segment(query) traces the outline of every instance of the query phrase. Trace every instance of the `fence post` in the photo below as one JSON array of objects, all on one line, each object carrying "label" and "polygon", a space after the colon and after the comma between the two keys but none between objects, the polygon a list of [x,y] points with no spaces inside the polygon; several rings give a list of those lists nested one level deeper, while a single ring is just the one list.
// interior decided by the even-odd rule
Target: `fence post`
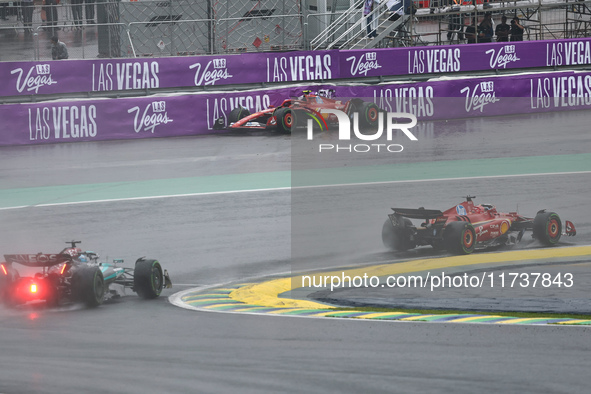
[{"label": "fence post", "polygon": [[211,2],[211,0],[207,0],[207,9],[208,29],[208,40],[207,38],[208,44],[208,54],[213,54],[214,52],[214,31],[213,14],[213,10]]},{"label": "fence post", "polygon": [[175,40],[174,39],[174,28],[175,23],[173,20],[173,11],[172,4],[174,0],[170,0],[168,4],[169,6],[169,25],[168,23],[169,29],[169,33],[171,42],[170,49],[171,53],[170,54],[171,56],[175,56],[174,53]]},{"label": "fence post", "polygon": [[544,39],[544,35],[542,19],[542,0],[538,0],[538,8],[539,18],[540,36],[541,34],[540,39],[542,40]]},{"label": "fence post", "polygon": [[33,34],[34,42],[34,50],[33,48],[34,55],[34,59],[35,61],[39,61],[40,59],[39,36],[38,32],[36,32]]},{"label": "fence post", "polygon": [[303,46],[305,50],[310,50],[310,45],[308,33],[308,16],[306,4],[306,0],[302,0],[300,1],[301,17],[302,33],[303,33],[302,37],[303,41]]}]

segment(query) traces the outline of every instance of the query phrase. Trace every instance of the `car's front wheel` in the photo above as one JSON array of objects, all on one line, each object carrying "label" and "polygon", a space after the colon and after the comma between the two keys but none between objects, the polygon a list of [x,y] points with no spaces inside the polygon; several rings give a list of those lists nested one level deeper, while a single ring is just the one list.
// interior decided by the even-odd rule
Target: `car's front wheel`
[{"label": "car's front wheel", "polygon": [[277,130],[282,132],[291,133],[294,128],[295,124],[295,118],[292,109],[284,107],[278,109],[273,113],[276,118]]},{"label": "car's front wheel", "polygon": [[557,244],[561,237],[562,229],[562,225],[559,215],[553,212],[541,212],[535,216],[533,226],[533,236],[542,243],[549,246]]},{"label": "car's front wheel", "polygon": [[145,299],[152,299],[156,298],[160,295],[164,285],[163,272],[160,264],[157,260],[147,259],[138,259],[136,263],[134,271],[134,291],[141,297]]}]

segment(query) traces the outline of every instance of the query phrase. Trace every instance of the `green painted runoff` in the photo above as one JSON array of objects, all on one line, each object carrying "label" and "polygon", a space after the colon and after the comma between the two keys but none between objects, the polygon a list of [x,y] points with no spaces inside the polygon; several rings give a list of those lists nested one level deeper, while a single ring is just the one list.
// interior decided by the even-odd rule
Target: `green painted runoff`
[{"label": "green painted runoff", "polygon": [[269,190],[311,186],[408,181],[452,178],[456,179],[476,177],[499,176],[512,176],[524,174],[539,174],[591,172],[591,154],[539,156],[406,163],[386,165],[331,168],[321,169],[221,175],[121,182],[37,187],[0,190],[0,209],[44,205],[113,200],[119,200],[167,196],[189,195],[254,190]]}]

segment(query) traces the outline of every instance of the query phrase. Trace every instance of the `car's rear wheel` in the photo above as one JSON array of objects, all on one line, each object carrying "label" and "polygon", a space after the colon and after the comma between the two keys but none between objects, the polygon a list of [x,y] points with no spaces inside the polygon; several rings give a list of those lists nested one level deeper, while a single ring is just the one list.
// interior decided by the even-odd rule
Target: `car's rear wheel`
[{"label": "car's rear wheel", "polygon": [[16,284],[20,277],[17,271],[12,266],[3,265],[4,268],[0,270],[0,302],[9,307],[18,304],[13,294],[16,288]]},{"label": "car's rear wheel", "polygon": [[59,306],[60,299],[59,294],[58,285],[57,287],[58,279],[52,274],[46,279],[46,294],[45,298],[47,306],[51,307],[55,307]]},{"label": "car's rear wheel", "polygon": [[394,226],[388,218],[384,223],[382,229],[382,239],[384,246],[391,250],[404,251],[415,248],[416,244],[411,238],[412,234],[411,230],[412,222],[408,219],[404,217],[404,226]]},{"label": "car's rear wheel", "polygon": [[358,111],[359,108],[363,102],[361,99],[352,99],[349,103],[347,110],[347,115],[349,118],[352,125],[353,119],[353,114]]},{"label": "car's rear wheel", "polygon": [[93,266],[84,266],[75,270],[73,274],[72,283],[73,296],[74,300],[83,303],[90,308],[96,307],[102,304],[104,299],[105,288],[104,277],[99,267]]},{"label": "car's rear wheel", "polygon": [[10,308],[15,307],[23,302],[18,300],[12,292],[15,290],[16,286],[9,286],[2,299],[2,303],[7,307]]},{"label": "car's rear wheel", "polygon": [[449,222],[444,229],[443,236],[445,248],[451,253],[456,254],[469,254],[473,252],[475,248],[476,239],[474,227],[469,223],[461,221]]},{"label": "car's rear wheel", "polygon": [[249,110],[241,106],[238,106],[231,111],[228,116],[228,122],[230,123],[234,123],[250,115],[250,114]]},{"label": "car's rear wheel", "polygon": [[359,127],[372,127],[378,124],[379,118],[379,112],[380,112],[379,108],[376,104],[367,102],[363,102],[359,107]]},{"label": "car's rear wheel", "polygon": [[134,273],[134,291],[141,297],[145,299],[152,299],[156,298],[160,295],[164,285],[163,272],[160,264],[157,260],[145,259],[140,259],[136,261]]},{"label": "car's rear wheel", "polygon": [[553,212],[541,212],[543,213],[538,213],[534,219],[533,228],[533,236],[545,245],[551,246],[557,244],[561,237],[562,229],[562,224],[559,215]]},{"label": "car's rear wheel", "polygon": [[13,291],[14,292],[16,287],[13,282],[9,282],[11,283],[5,283],[1,284],[2,288],[0,288],[0,301],[7,307],[12,307],[18,304],[17,300],[16,299],[13,295]]}]

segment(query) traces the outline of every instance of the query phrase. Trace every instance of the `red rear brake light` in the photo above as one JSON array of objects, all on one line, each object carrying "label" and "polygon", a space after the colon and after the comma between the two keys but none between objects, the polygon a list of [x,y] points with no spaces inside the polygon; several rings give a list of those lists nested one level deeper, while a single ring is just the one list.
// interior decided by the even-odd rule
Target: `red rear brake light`
[{"label": "red rear brake light", "polygon": [[4,275],[8,275],[7,271],[4,265],[0,265],[0,267],[1,267],[4,274]]},{"label": "red rear brake light", "polygon": [[37,293],[38,289],[36,284],[31,284],[30,288],[30,292],[33,293]]}]

